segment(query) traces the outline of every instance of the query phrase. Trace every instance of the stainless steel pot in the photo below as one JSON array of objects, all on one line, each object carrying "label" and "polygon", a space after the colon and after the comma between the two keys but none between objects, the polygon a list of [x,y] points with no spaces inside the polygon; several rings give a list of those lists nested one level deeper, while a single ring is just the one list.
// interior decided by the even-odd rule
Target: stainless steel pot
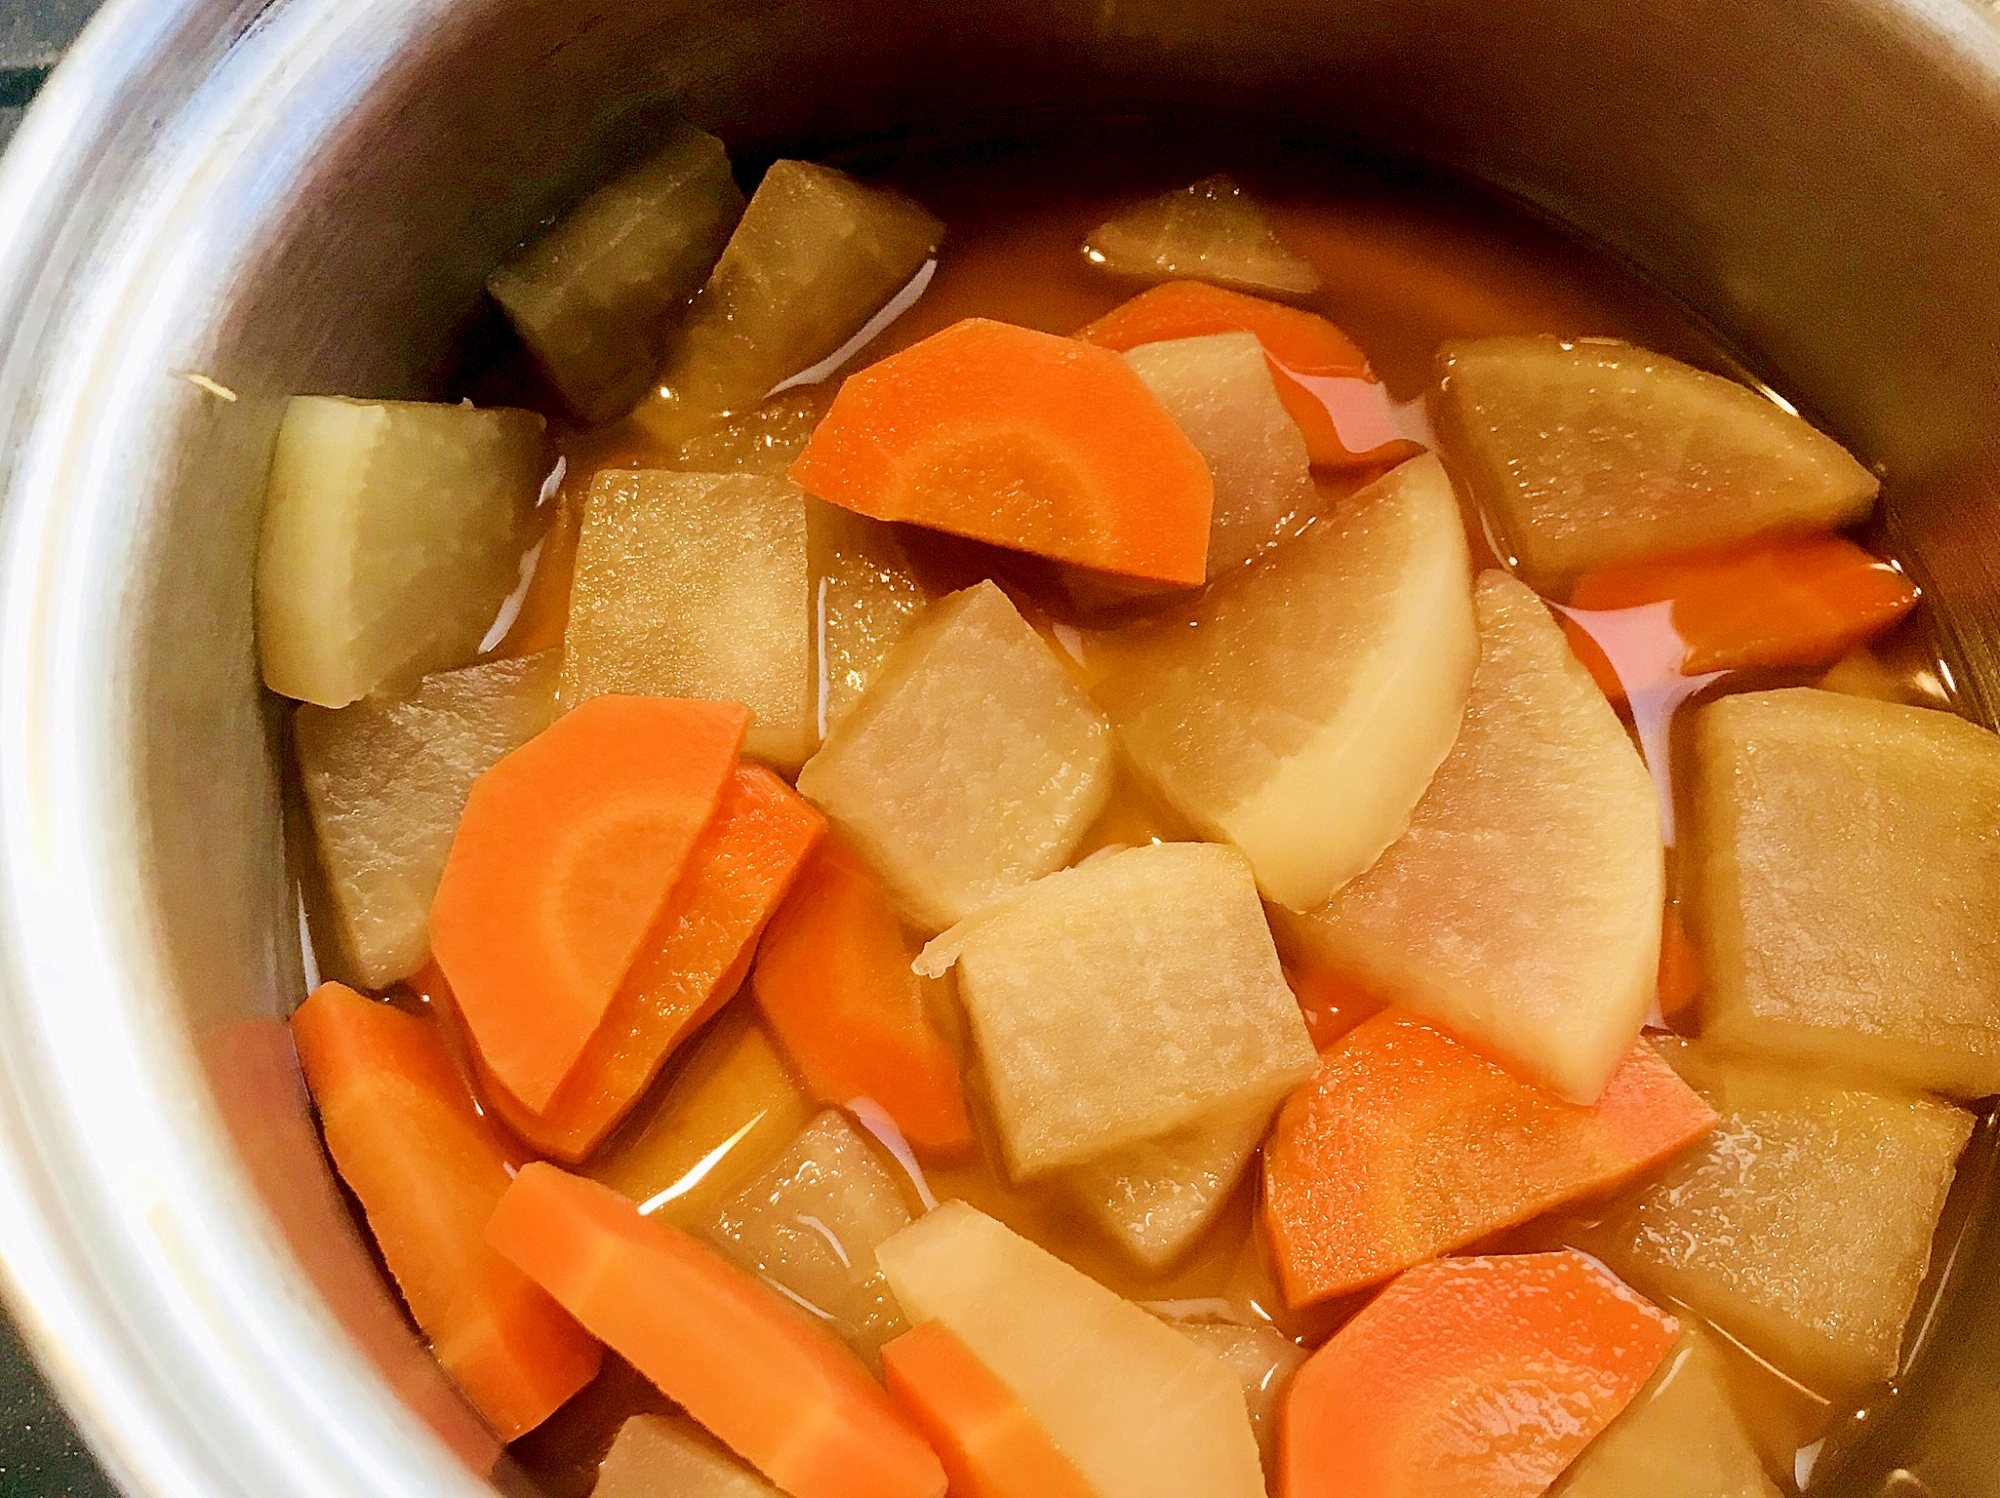
[{"label": "stainless steel pot", "polygon": [[[1610,245],[1686,297],[1888,476],[1898,543],[1934,590],[1967,698],[1992,721],[2000,697],[2000,31],[1960,0],[980,0],[113,0],[27,120],[0,177],[0,483],[0,1241],[12,1307],[96,1447],[135,1494],[430,1495],[481,1490],[433,1430],[479,1447],[388,1302],[319,1162],[278,1018],[301,990],[298,920],[286,888],[270,712],[259,697],[249,621],[254,520],[278,401],[291,391],[428,392],[497,254],[588,173],[633,114],[670,101],[743,148],[813,149],[865,134],[1025,107],[1203,104],[1270,110],[1289,135],[1374,139],[1489,178]],[[1961,1254],[1959,1291],[1903,1412],[1867,1437],[1875,1471],[1902,1463],[1940,1495],[1993,1493],[2000,1453],[2000,1232]]]}]

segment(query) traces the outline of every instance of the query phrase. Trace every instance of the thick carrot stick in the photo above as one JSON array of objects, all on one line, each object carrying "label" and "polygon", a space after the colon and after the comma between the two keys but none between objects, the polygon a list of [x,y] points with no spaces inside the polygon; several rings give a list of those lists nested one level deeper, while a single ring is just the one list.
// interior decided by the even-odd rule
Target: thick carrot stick
[{"label": "thick carrot stick", "polygon": [[772,1290],[677,1228],[647,1217],[609,1188],[537,1162],[523,1168],[490,1220],[488,1241],[712,1433],[795,1498],[942,1498],[947,1484],[940,1463],[856,1357],[828,1331]]},{"label": "thick carrot stick", "polygon": [[910,967],[918,951],[892,911],[880,881],[850,850],[833,838],[826,840],[762,940],[752,980],[757,1002],[781,1045],[819,1100],[840,1107],[865,1096],[884,1108],[915,1149],[936,1157],[960,1153],[973,1142],[955,1060],[927,1004],[936,981],[918,978]]},{"label": "thick carrot stick", "polygon": [[704,828],[710,823],[741,746],[748,714],[740,704],[608,696],[587,701],[488,770],[473,784],[430,914],[431,945],[479,1051],[506,1090],[533,1111],[545,1107],[595,1032]]},{"label": "thick carrot stick", "polygon": [[474,1062],[488,1101],[513,1130],[540,1152],[572,1163],[587,1157],[634,1105],[669,1057],[739,988],[752,960],[758,937],[824,830],[824,819],[776,775],[759,765],[739,766],[624,980],[580,1056],[545,1108],[537,1113],[513,1098],[475,1050]]},{"label": "thick carrot stick", "polygon": [[1236,331],[1254,332],[1264,350],[1280,399],[1305,438],[1311,463],[1317,467],[1369,467],[1393,462],[1420,449],[1397,435],[1389,414],[1388,398],[1358,347],[1334,324],[1312,313],[1200,282],[1178,281],[1151,288],[1077,331],[1079,339],[1122,352],[1147,343]]},{"label": "thick carrot stick", "polygon": [[[1827,663],[1903,618],[1916,603],[1919,591],[1900,571],[1841,536],[1766,539],[1725,550],[1615,566],[1584,575],[1572,591],[1566,623],[1574,648],[1615,703],[1651,681],[1620,681],[1607,656],[1605,633],[1625,629],[1634,612],[1667,604],[1660,626],[1678,637],[1681,677],[1742,668],[1801,667]],[[1623,662],[1634,652],[1612,648],[1607,652]],[[1672,660],[1675,650],[1641,654]]]},{"label": "thick carrot stick", "polygon": [[1206,462],[1132,369],[1108,350],[1010,324],[975,318],[958,323],[849,377],[789,473],[803,489],[831,503],[882,520],[905,521],[1101,571],[1193,587],[1204,581],[1213,487]]},{"label": "thick carrot stick", "polygon": [[602,1349],[566,1312],[484,1242],[485,1224],[509,1185],[518,1156],[499,1130],[479,1114],[436,1024],[330,983],[319,988],[292,1016],[291,1030],[334,1164],[359,1201],[389,1270],[444,1367],[498,1434],[509,1440],[533,1428],[597,1374]]},{"label": "thick carrot stick", "polygon": [[1695,1142],[1712,1129],[1717,1115],[1649,1046],[1636,1047],[1594,1106],[1573,1105],[1510,1073],[1481,1054],[1406,1012],[1391,1009],[1361,1025],[1323,1054],[1317,1075],[1287,1101],[1265,1149],[1264,1218],[1286,1299],[1296,1307],[1355,1290],[1579,1197],[1600,1193]]},{"label": "thick carrot stick", "polygon": [[890,1393],[939,1454],[948,1476],[950,1498],[1095,1498],[1095,1490],[1027,1408],[942,1322],[931,1320],[882,1347],[883,1376]]},{"label": "thick carrot stick", "polygon": [[1412,1270],[1390,1286],[1293,1374],[1280,1410],[1279,1494],[1286,1498],[1536,1498],[1639,1392],[1676,1341],[1678,1326],[1581,1253],[1440,1260]]}]

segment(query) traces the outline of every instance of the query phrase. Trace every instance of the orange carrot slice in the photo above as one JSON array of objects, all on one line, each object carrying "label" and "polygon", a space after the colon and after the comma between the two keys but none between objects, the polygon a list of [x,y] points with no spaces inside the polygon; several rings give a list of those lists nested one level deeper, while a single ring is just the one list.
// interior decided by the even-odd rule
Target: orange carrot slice
[{"label": "orange carrot slice", "polygon": [[430,912],[431,945],[480,1053],[509,1092],[531,1109],[543,1109],[596,1030],[734,770],[748,718],[740,704],[606,695],[582,704],[488,770],[473,785]]},{"label": "orange carrot slice", "polygon": [[1281,401],[1300,429],[1313,465],[1344,468],[1392,463],[1421,449],[1396,434],[1385,393],[1358,347],[1334,324],[1315,314],[1200,282],[1180,281],[1153,287],[1077,331],[1077,338],[1121,352],[1146,343],[1238,331],[1254,332],[1262,345]]},{"label": "orange carrot slice", "polygon": [[[1900,571],[1841,536],[1767,539],[1731,549],[1616,566],[1585,575],[1573,589],[1567,623],[1573,646],[1615,702],[1650,680],[1620,682],[1612,661],[1630,673],[1629,652],[1605,635],[1629,629],[1630,611],[1665,613],[1659,627],[1678,637],[1681,677],[1732,669],[1810,666],[1828,662],[1900,620],[1915,606],[1919,591]],[[1594,637],[1592,651],[1575,646],[1577,635]]]},{"label": "orange carrot slice", "polygon": [[540,1152],[572,1163],[586,1158],[639,1099],[669,1057],[741,987],[762,930],[825,829],[822,816],[767,768],[741,765],[726,787],[714,819],[703,833],[598,1028],[546,1107],[537,1113],[514,1098],[474,1050],[474,1064],[488,1101],[509,1127]]},{"label": "orange carrot slice", "polygon": [[1264,1217],[1286,1299],[1297,1307],[1357,1289],[1575,1198],[1601,1192],[1702,1138],[1717,1121],[1714,1112],[1649,1046],[1637,1046],[1594,1106],[1574,1105],[1516,1077],[1469,1047],[1403,1011],[1392,1009],[1361,1025],[1324,1054],[1314,1079],[1288,1099],[1265,1149]]},{"label": "orange carrot slice", "polygon": [[1556,1253],[1437,1261],[1411,1270],[1384,1291],[1294,1373],[1281,1404],[1278,1465],[1280,1498],[1536,1498],[1643,1387],[1678,1338],[1677,1324],[1580,1253]]},{"label": "orange carrot slice", "polygon": [[950,1498],[1095,1498],[1095,1491],[1022,1402],[940,1322],[932,1320],[886,1344],[881,1351],[884,1379],[889,1391],[940,1456],[948,1477]]},{"label": "orange carrot slice", "polygon": [[488,1241],[711,1432],[795,1498],[940,1498],[947,1488],[941,1465],[854,1354],[804,1312],[679,1229],[643,1215],[618,1192],[537,1162],[522,1168],[488,1225]]},{"label": "orange carrot slice", "polygon": [[372,1234],[413,1315],[447,1371],[499,1436],[510,1440],[535,1427],[597,1374],[602,1350],[555,1302],[484,1242],[485,1225],[507,1188],[517,1157],[500,1132],[478,1112],[436,1025],[335,983],[324,984],[292,1015],[291,1030],[329,1151],[342,1178],[360,1201]]},{"label": "orange carrot slice", "polygon": [[1135,373],[1110,351],[1019,326],[976,318],[964,320],[849,377],[789,474],[812,495],[880,520],[904,521],[1110,573],[1190,586],[1203,582],[1214,488],[1204,459]]},{"label": "orange carrot slice", "polygon": [[865,1097],[878,1103],[917,1150],[939,1157],[961,1152],[973,1142],[955,1059],[927,1006],[928,983],[910,968],[918,952],[890,907],[880,881],[849,849],[831,837],[824,843],[762,940],[751,982],[757,1002],[779,1043],[819,1101],[840,1106]]}]

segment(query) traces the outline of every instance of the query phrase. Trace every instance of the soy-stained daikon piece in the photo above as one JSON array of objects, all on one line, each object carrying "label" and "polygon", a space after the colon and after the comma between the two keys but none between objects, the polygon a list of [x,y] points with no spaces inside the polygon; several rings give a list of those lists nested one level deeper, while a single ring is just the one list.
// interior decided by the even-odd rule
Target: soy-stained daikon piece
[{"label": "soy-stained daikon piece", "polygon": [[1573,1463],[1551,1491],[1552,1498],[1770,1498],[1778,1498],[1778,1490],[1765,1471],[1733,1400],[1724,1359],[1710,1335],[1684,1320],[1681,1339],[1634,1401]]},{"label": "soy-stained daikon piece", "polygon": [[1701,711],[1696,727],[1694,843],[1698,860],[1695,933],[1708,980],[1703,999],[1703,1029],[1739,1048],[1842,1067],[1858,1074],[1971,1099],[2000,1092],[2000,737],[1946,712],[1803,688],[1724,697]]},{"label": "soy-stained daikon piece", "polygon": [[1084,259],[1109,273],[1155,280],[1190,279],[1208,281],[1239,290],[1291,297],[1311,296],[1322,284],[1318,269],[1283,243],[1260,206],[1230,178],[1219,174],[1130,207],[1093,229],[1083,244]]},{"label": "soy-stained daikon piece", "polygon": [[422,675],[469,664],[515,585],[548,462],[541,417],[529,411],[301,395],[289,401],[278,433],[266,495],[257,573],[257,628],[265,683],[278,694],[337,709],[371,693],[407,691]]},{"label": "soy-stained daikon piece", "polygon": [[1526,587],[1497,571],[1478,581],[1480,658],[1457,742],[1425,793],[1405,834],[1324,908],[1284,923],[1301,951],[1434,1018],[1575,1103],[1594,1102],[1639,1035],[1657,986],[1664,876],[1655,789],[1630,740],[1543,604]]},{"label": "soy-stained daikon piece", "polygon": [[1077,1167],[1068,1177],[1069,1192],[1106,1234],[1139,1264],[1150,1269],[1162,1269],[1182,1254],[1216,1217],[1236,1187],[1270,1124],[1270,1106],[1260,1103],[1233,1117],[1205,1120]]},{"label": "soy-stained daikon piece", "polygon": [[908,1328],[876,1265],[876,1249],[912,1220],[902,1194],[877,1152],[839,1110],[820,1113],[784,1154],[721,1209],[711,1233],[726,1254],[824,1315],[830,1327],[873,1365],[883,1343]]},{"label": "soy-stained daikon piece", "polygon": [[1732,1059],[1705,1042],[1672,1046],[1669,1059],[1722,1116],[1715,1132],[1609,1211],[1593,1244],[1640,1289],[1679,1301],[1809,1388],[1839,1402],[1896,1372],[1905,1327],[1929,1262],[1934,1231],[1973,1120],[1964,1110],[1927,1098],[1846,1087],[1821,1076]]},{"label": "soy-stained daikon piece", "polygon": [[825,384],[790,390],[748,410],[716,419],[712,424],[693,426],[680,436],[658,442],[663,467],[702,473],[751,473],[781,478],[824,416],[833,391]]},{"label": "soy-stained daikon piece", "polygon": [[591,1498],[725,1498],[784,1498],[780,1492],[684,1415],[641,1414],[625,1420],[600,1466]]},{"label": "soy-stained daikon piece", "polygon": [[1509,336],[1449,343],[1440,354],[1436,414],[1445,450],[1530,583],[1557,593],[1578,574],[1605,565],[1708,547],[1767,533],[1838,529],[1863,519],[1874,506],[1878,479],[1832,440],[1775,402],[1732,380],[1620,342]]},{"label": "soy-stained daikon piece", "polygon": [[489,277],[488,288],[566,401],[592,423],[611,420],[629,410],[650,385],[659,366],[666,324],[697,290],[717,259],[745,205],[721,140],[690,126],[680,126],[648,160],[590,192],[520,254]]},{"label": "soy-stained daikon piece", "polygon": [[948,1201],[882,1245],[877,1257],[907,1317],[914,1325],[937,1320],[1016,1395],[1103,1498],[1264,1498],[1258,1451],[1237,1376],[1222,1362],[1164,1323],[969,1205]]},{"label": "soy-stained daikon piece", "polygon": [[1207,573],[1213,578],[1296,535],[1319,508],[1318,492],[1312,481],[1305,439],[1280,400],[1258,335],[1246,331],[1144,344],[1123,356],[1207,460],[1214,484]]},{"label": "soy-stained daikon piece", "polygon": [[817,500],[807,501],[809,549],[815,588],[821,725],[829,729],[845,718],[858,702],[895,646],[912,630],[929,600],[890,525]]},{"label": "soy-stained daikon piece", "polygon": [[578,549],[564,653],[563,694],[569,706],[605,692],[741,701],[753,714],[744,754],[789,769],[802,763],[817,742],[805,497],[781,477],[605,470],[591,482]]},{"label": "soy-stained daikon piece", "polygon": [[721,413],[744,411],[765,401],[780,385],[830,357],[922,270],[942,238],[943,226],[928,210],[891,188],[862,183],[828,166],[782,159],[768,169],[669,348],[657,392],[638,408],[639,421],[664,436],[678,436],[706,425]]},{"label": "soy-stained daikon piece", "polygon": [[559,659],[549,652],[432,674],[407,698],[358,702],[337,710],[303,705],[293,719],[300,775],[346,961],[364,986],[379,990],[416,972],[429,960],[428,913],[470,785],[490,766],[553,721]]},{"label": "soy-stained daikon piece", "polygon": [[1061,867],[1107,801],[1113,776],[1110,728],[1049,648],[997,586],[988,581],[935,603],[880,667],[871,685],[800,773],[798,785],[885,880],[906,918],[929,931],[938,931],[1002,894]]},{"label": "soy-stained daikon piece", "polygon": [[1092,642],[1093,663],[1104,670],[1097,692],[1133,761],[1184,816],[1211,839],[1234,843],[1249,859],[1265,897],[1295,910],[1312,910],[1370,865],[1406,828],[1414,808],[1458,733],[1478,651],[1467,546],[1457,501],[1438,460],[1425,456],[1405,463],[1316,523],[1304,536],[1218,582],[1196,602]]},{"label": "soy-stained daikon piece", "polygon": [[1308,1357],[1308,1351],[1269,1325],[1197,1320],[1169,1322],[1183,1335],[1218,1358],[1238,1377],[1261,1453],[1268,1469],[1274,1458],[1277,1439],[1278,1408],[1287,1380]]},{"label": "soy-stained daikon piece", "polygon": [[1235,851],[1210,844],[1166,843],[1101,854],[976,914],[926,947],[918,970],[936,975],[957,962],[961,1002],[968,1016],[1009,1171],[1018,1180],[1103,1157],[1192,1125],[1230,1121],[1272,1104],[1312,1074],[1316,1060],[1296,1001],[1286,985],[1248,867]]}]

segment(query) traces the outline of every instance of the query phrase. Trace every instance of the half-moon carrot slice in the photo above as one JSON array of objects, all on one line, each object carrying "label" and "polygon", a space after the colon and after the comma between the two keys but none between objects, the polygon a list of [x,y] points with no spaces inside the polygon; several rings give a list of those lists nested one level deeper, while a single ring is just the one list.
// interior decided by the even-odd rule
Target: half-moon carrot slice
[{"label": "half-moon carrot slice", "polygon": [[1678,1325],[1581,1253],[1561,1253],[1439,1260],[1411,1270],[1393,1283],[1295,1372],[1280,1405],[1279,1464],[1280,1498],[1537,1498],[1640,1391],[1677,1340]]},{"label": "half-moon carrot slice", "polygon": [[597,1028],[733,772],[749,716],[740,704],[606,695],[585,703],[491,767],[472,786],[430,913],[431,946],[480,1053],[509,1092],[532,1110],[545,1107]]},{"label": "half-moon carrot slice", "polygon": [[330,982],[320,987],[291,1017],[292,1034],[333,1162],[359,1202],[389,1270],[443,1366],[498,1435],[510,1440],[537,1426],[597,1374],[602,1350],[557,1303],[484,1242],[485,1225],[507,1189],[519,1157],[499,1130],[478,1112],[436,1024]]},{"label": "half-moon carrot slice", "polygon": [[1188,586],[1204,581],[1214,485],[1202,456],[1131,368],[1107,349],[1010,324],[972,317],[850,376],[789,474],[812,495],[876,519],[909,522],[1105,572]]}]

